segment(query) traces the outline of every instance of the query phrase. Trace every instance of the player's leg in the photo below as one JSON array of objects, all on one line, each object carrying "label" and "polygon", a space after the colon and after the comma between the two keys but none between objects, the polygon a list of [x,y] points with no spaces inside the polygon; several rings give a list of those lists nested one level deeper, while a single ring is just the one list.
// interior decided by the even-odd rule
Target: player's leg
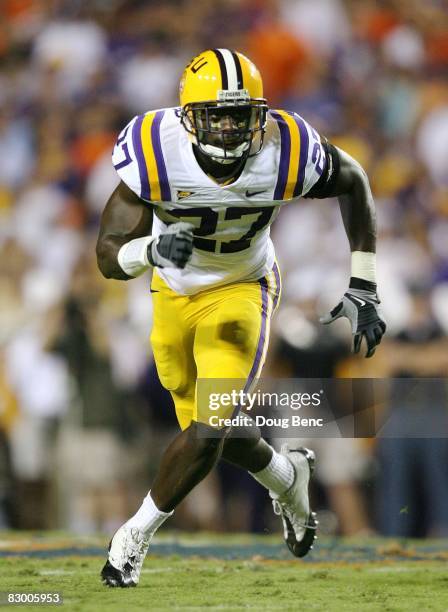
[{"label": "player's leg", "polygon": [[193,351],[197,311],[190,297],[176,295],[158,277],[153,280],[153,287],[159,290],[153,295],[154,313],[154,322],[151,340],[158,373],[163,386],[171,392],[174,402],[177,416],[182,432],[173,440],[164,453],[150,494],[155,505],[161,511],[170,513],[191,490],[196,485],[206,476],[218,459],[222,446],[223,438],[207,436],[207,426],[193,421],[195,401],[197,371]]},{"label": "player's leg", "polygon": [[[214,292],[205,298],[207,314],[202,317],[197,327],[194,344],[195,361],[197,365],[198,378],[240,380],[245,390],[260,374],[265,358],[269,339],[270,319],[278,301],[279,289],[278,276],[273,274],[257,283],[246,283],[225,287]],[[294,478],[294,471],[289,461],[276,452],[261,436],[259,429],[255,426],[249,427],[233,427],[223,444],[222,458],[252,473],[260,473],[260,478],[266,487],[273,489],[280,494],[290,487]],[[198,419],[207,422],[209,415],[206,405],[204,409],[198,408]],[[269,467],[272,462],[275,472]]]},{"label": "player's leg", "polygon": [[155,284],[157,291],[153,294],[154,314],[153,332],[151,338],[157,368],[162,384],[172,393],[178,420],[182,430],[164,452],[159,469],[151,490],[136,513],[116,532],[110,544],[108,559],[102,571],[104,584],[121,587],[134,586],[138,583],[142,565],[153,534],[173,512],[174,508],[211,469],[220,455],[223,440],[215,436],[205,436],[206,426],[192,421],[195,397],[196,368],[193,357],[193,341],[194,333],[188,310],[189,300],[170,291],[159,279]]},{"label": "player's leg", "polygon": [[254,426],[244,431],[240,428],[233,428],[225,440],[221,457],[222,459],[248,471],[259,483],[276,496],[281,496],[291,488],[295,479],[295,471],[294,466],[287,454],[282,452],[278,452],[262,438],[259,429]]},{"label": "player's leg", "polygon": [[[208,403],[208,391],[218,392],[246,390],[249,384],[259,375],[265,358],[269,334],[270,318],[273,304],[268,295],[269,287],[265,280],[261,283],[244,283],[228,286],[218,289],[204,297],[202,306],[203,312],[197,325],[194,343],[194,353],[198,374],[197,412],[195,418],[200,422],[212,424],[212,419],[226,418],[234,415],[234,407],[219,407],[217,411],[211,412]],[[246,428],[234,426],[225,438],[222,453],[223,458],[239,466],[252,471],[259,471],[268,464],[272,456],[272,448],[261,438],[259,429],[255,426]],[[206,388],[201,384],[206,381]]]},{"label": "player's leg", "polygon": [[[154,298],[155,317],[152,341],[158,371],[163,385],[172,393],[179,422],[184,431],[175,438],[165,452],[150,493],[151,501],[161,512],[170,513],[191,490],[198,483],[207,475],[221,455],[226,432],[223,428],[212,429],[205,421],[193,420],[194,400],[194,388],[198,367],[203,369],[206,360],[209,375],[247,378],[252,368],[254,376],[264,354],[264,344],[259,342],[262,311],[259,302],[261,298],[260,285],[250,287],[249,296],[234,300],[234,293],[225,290],[209,292],[192,300],[170,295],[171,299],[165,299],[171,293],[161,290]],[[258,431],[256,437],[229,445],[227,455],[254,472],[263,469],[271,459],[273,450],[261,439]],[[179,322],[188,319],[194,323],[192,329],[184,330]],[[169,327],[174,319],[177,324],[170,334],[158,332]],[[266,298],[264,318],[268,315]],[[136,526],[141,516],[137,513]],[[246,459],[237,459],[242,454]],[[267,335],[264,329],[263,338]],[[267,287],[264,291],[267,297]]]},{"label": "player's leg", "polygon": [[[198,378],[240,379],[246,390],[253,381],[259,377],[265,360],[269,339],[271,317],[277,306],[280,294],[280,276],[276,264],[273,270],[266,278],[256,283],[245,283],[229,286],[213,292],[205,298],[207,315],[202,317],[197,327],[194,345],[195,359],[198,371]],[[252,473],[258,473],[265,469],[274,458],[274,464],[282,466],[286,476],[279,485],[281,493],[289,487],[293,479],[293,471],[288,461],[282,459],[266,441],[262,439],[257,426],[249,427],[234,427],[224,441],[222,458]],[[209,414],[206,407],[199,416],[199,420],[207,421]],[[263,483],[266,487],[272,482],[270,477],[269,482]]]},{"label": "player's leg", "polygon": [[138,584],[141,568],[152,538],[157,529],[173,514],[175,508],[194,487],[209,473],[221,454],[223,438],[218,438],[215,431],[213,437],[206,437],[203,430],[207,427],[202,424],[193,422],[176,437],[164,453],[160,466],[151,490],[147,495],[139,509],[115,534],[110,544],[108,559],[102,573],[103,581],[109,586],[118,586],[123,587],[134,586]]},{"label": "player's leg", "polygon": [[193,421],[184,431],[177,436],[166,450],[163,455],[159,469],[151,489],[151,495],[154,502],[159,509],[165,512],[171,512],[186,496],[212,469],[221,455],[224,438],[224,431],[209,433],[207,425]]},{"label": "player's leg", "polygon": [[243,438],[240,431],[234,431],[225,439],[223,451],[221,457],[237,466],[247,470],[261,485],[268,489],[273,502],[275,513],[282,517],[284,529],[284,537],[289,549],[295,556],[302,557],[306,555],[313,546],[317,523],[315,513],[311,512],[309,502],[308,488],[310,477],[314,467],[314,453],[308,449],[302,448],[291,450],[285,445],[279,453],[273,448],[260,436],[259,430],[257,441],[256,428],[249,427]]},{"label": "player's leg", "polygon": [[[221,379],[241,379],[245,392],[259,376],[265,359],[269,337],[270,317],[276,305],[277,293],[274,273],[258,283],[249,283],[227,287],[218,292],[214,292],[215,305],[199,323],[196,331],[194,350],[199,379],[217,379],[217,386],[221,387]],[[297,556],[304,556],[312,546],[315,536],[315,520],[309,506],[308,485],[314,465],[314,454],[307,449],[290,450],[286,447],[279,453],[263,440],[257,428],[249,428],[250,434],[233,427],[230,435],[225,439],[222,454],[223,458],[249,471],[254,478],[268,489],[273,500],[275,511],[282,516],[286,541],[292,553]],[[210,414],[207,404],[198,392],[198,419],[206,422]]]},{"label": "player's leg", "polygon": [[259,472],[268,466],[272,459],[275,450],[262,438],[259,428],[254,425],[245,427],[233,427],[225,439],[221,456],[222,459],[236,466],[253,473]]}]

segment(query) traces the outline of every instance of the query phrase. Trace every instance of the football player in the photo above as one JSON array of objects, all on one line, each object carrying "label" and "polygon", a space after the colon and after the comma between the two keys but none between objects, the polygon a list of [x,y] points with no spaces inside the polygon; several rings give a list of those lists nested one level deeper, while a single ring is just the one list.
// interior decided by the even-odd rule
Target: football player
[{"label": "football player", "polygon": [[262,79],[255,65],[244,54],[226,49],[215,49],[202,52],[187,65],[180,82],[180,107],[151,111],[132,119],[119,135],[113,154],[113,163],[121,181],[104,209],[97,246],[98,266],[105,277],[129,281],[151,268],[154,320],[151,341],[160,381],[172,394],[181,431],[166,450],[151,489],[136,513],[113,536],[101,578],[108,586],[135,587],[153,534],[172,513],[183,498],[198,484],[221,458],[249,471],[269,492],[276,512],[282,516],[285,541],[295,557],[305,556],[314,543],[317,522],[308,502],[308,486],[314,463],[313,451],[303,448],[276,452],[252,426],[243,437],[240,428],[212,427],[197,403],[197,379],[244,379],[244,391],[259,377],[268,347],[270,319],[280,300],[280,275],[268,229],[285,203],[300,205],[301,197],[324,198],[338,196],[352,255],[352,269],[347,291],[337,305],[321,322],[328,323],[341,316],[350,319],[355,353],[365,338],[367,358],[372,356],[386,328],[378,309],[375,269],[376,226],[373,200],[367,176],[356,160],[324,139],[299,115],[282,110],[270,110],[263,95]]}]

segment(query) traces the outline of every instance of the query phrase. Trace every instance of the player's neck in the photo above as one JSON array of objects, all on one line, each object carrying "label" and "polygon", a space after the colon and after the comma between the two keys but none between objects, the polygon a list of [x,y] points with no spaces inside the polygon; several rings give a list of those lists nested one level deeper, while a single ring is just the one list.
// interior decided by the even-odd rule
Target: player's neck
[{"label": "player's neck", "polygon": [[218,183],[222,184],[228,182],[233,182],[239,177],[244,167],[247,157],[243,157],[230,164],[223,164],[214,160],[207,155],[201,152],[197,146],[193,145],[193,149],[195,157],[202,170]]}]

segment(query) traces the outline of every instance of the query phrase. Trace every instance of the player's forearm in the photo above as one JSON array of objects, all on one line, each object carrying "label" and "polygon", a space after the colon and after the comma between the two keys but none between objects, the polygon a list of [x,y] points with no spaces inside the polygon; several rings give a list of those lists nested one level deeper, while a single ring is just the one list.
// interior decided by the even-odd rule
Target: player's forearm
[{"label": "player's forearm", "polygon": [[374,202],[367,175],[358,162],[342,150],[338,149],[340,164],[339,174],[334,195],[338,196],[342,218],[352,253],[351,277],[365,280],[376,284],[376,218]]},{"label": "player's forearm", "polygon": [[128,240],[128,237],[112,234],[104,235],[101,231],[97,246],[98,265],[105,278],[114,278],[120,280],[126,280],[139,276],[152,267],[171,267],[183,269],[192,255],[193,245],[193,225],[183,222],[178,222],[169,226],[166,231],[156,237],[149,235]]},{"label": "player's forearm", "polygon": [[125,237],[108,234],[109,235],[100,236],[98,240],[96,250],[98,267],[105,278],[120,280],[130,280],[132,277],[126,274],[118,262],[118,254],[121,248],[129,239]]},{"label": "player's forearm", "polygon": [[339,196],[340,209],[352,252],[356,251],[376,253],[376,219],[374,203],[367,176],[360,166],[352,169],[352,182],[351,189],[344,194]]},{"label": "player's forearm", "polygon": [[[122,181],[111,195],[102,214],[96,250],[98,266],[101,272],[105,277],[120,280],[128,280],[139,275],[149,266],[146,256],[146,246],[150,239],[150,234],[152,226],[152,210],[148,203],[144,202],[125,185]],[[126,248],[127,243],[131,248]],[[137,240],[137,248],[134,248]]]}]

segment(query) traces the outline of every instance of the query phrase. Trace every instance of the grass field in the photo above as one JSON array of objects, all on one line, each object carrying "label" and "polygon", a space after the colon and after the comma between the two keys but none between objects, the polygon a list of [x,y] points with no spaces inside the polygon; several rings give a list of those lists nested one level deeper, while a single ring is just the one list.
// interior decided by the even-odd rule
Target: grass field
[{"label": "grass field", "polygon": [[[276,536],[217,536],[206,534],[191,536],[166,536],[157,538],[145,563],[138,588],[122,590],[103,587],[98,577],[104,560],[105,538],[74,538],[62,533],[32,534],[0,532],[0,592],[60,592],[64,599],[63,610],[81,611],[188,610],[315,610],[354,612],[365,611],[448,611],[448,547],[446,541],[394,542],[386,540],[361,540],[322,539],[315,551],[304,560],[294,560]],[[38,607],[28,604],[27,609]]]}]

